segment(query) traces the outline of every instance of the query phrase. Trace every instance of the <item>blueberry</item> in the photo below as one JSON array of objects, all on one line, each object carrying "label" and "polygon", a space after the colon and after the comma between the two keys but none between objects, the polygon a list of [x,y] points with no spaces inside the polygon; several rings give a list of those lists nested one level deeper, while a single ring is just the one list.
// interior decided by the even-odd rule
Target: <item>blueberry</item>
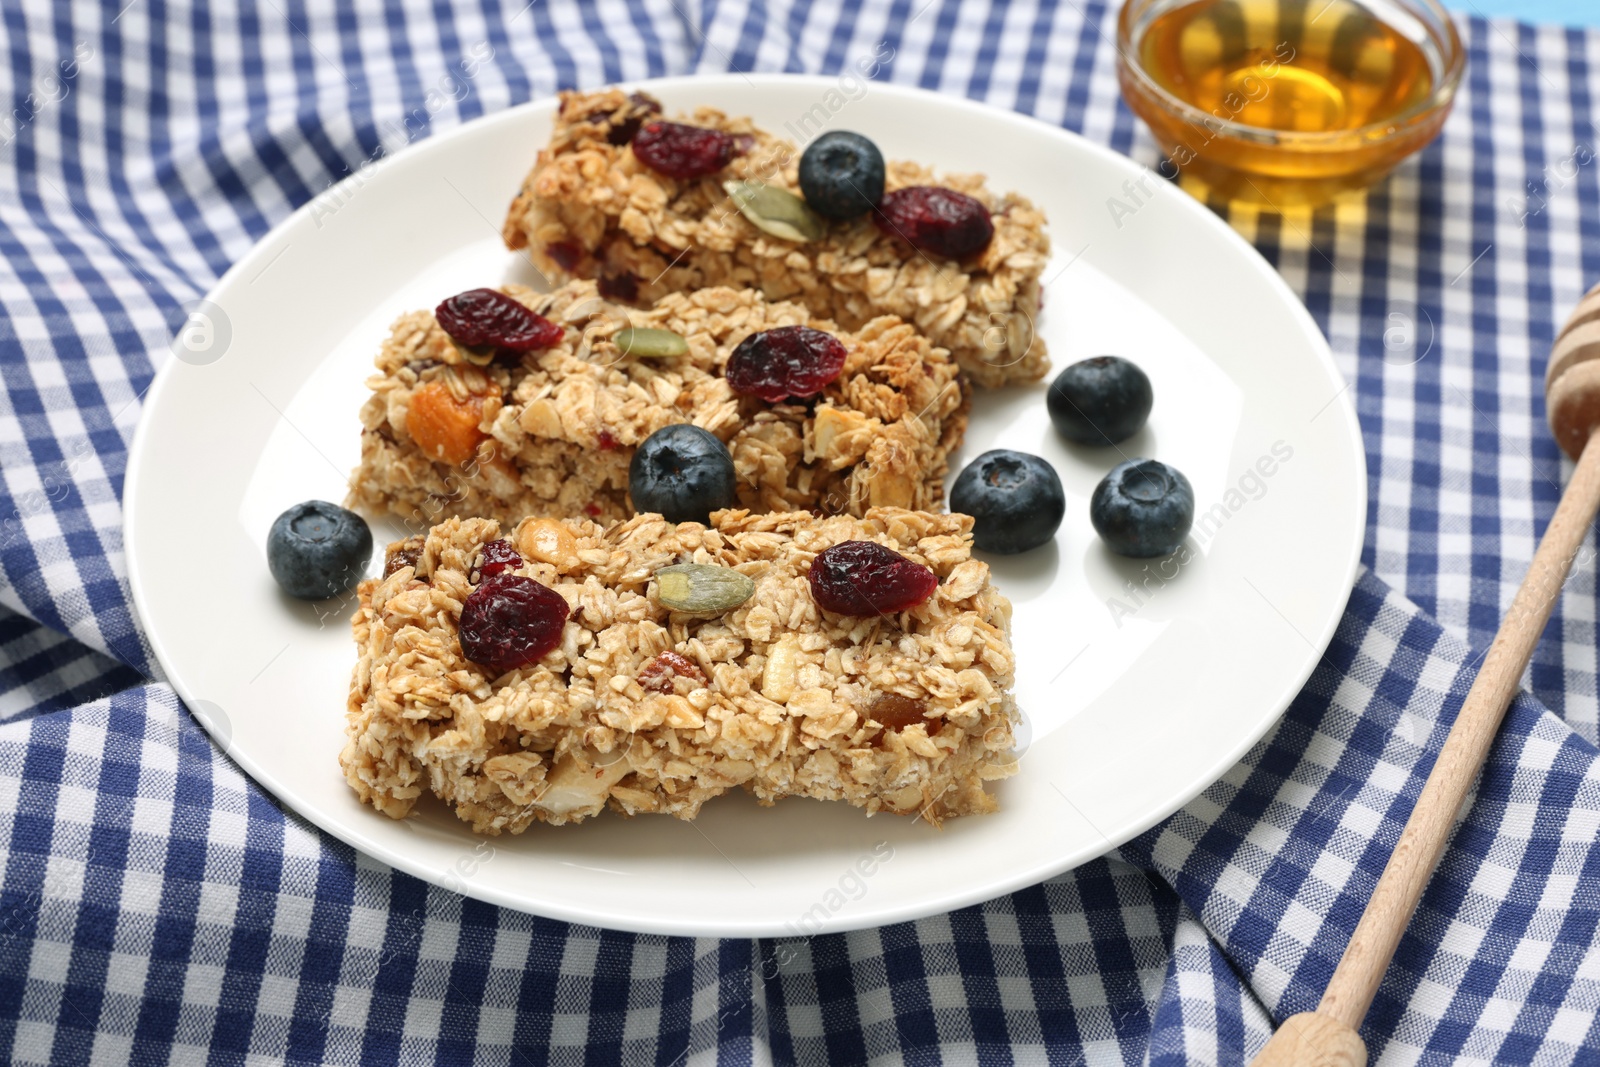
[{"label": "blueberry", "polygon": [[1193,489],[1181,472],[1157,460],[1134,459],[1115,466],[1097,486],[1091,498],[1090,509],[1091,522],[1108,547],[1117,554],[1137,558],[1149,558],[1169,555],[1181,546],[1193,523],[1195,508]]},{"label": "blueberry", "polygon": [[998,554],[1016,554],[1050,542],[1059,527],[1065,513],[1065,499],[1061,481],[1049,463],[1035,455],[1003,449],[986,452],[968,464],[954,482],[950,497],[951,510],[974,516],[974,542],[977,549]]},{"label": "blueberry", "polygon": [[736,504],[736,475],[731,455],[722,441],[704,429],[688,424],[668,425],[650,435],[638,448],[629,466],[629,495],[637,512],[660,512],[668,521],[709,523],[710,513]]},{"label": "blueberry", "polygon": [[269,569],[285,594],[303,600],[321,600],[344,592],[363,577],[373,549],[373,538],[367,523],[357,514],[325,501],[311,500],[286,509],[274,522],[269,532],[267,550]]},{"label": "blueberry", "polygon": [[832,219],[852,219],[868,212],[884,194],[885,164],[881,152],[871,140],[859,134],[847,131],[832,131],[819,136],[804,151],[798,168],[798,180],[807,204],[819,214]]},{"label": "blueberry", "polygon": [[1056,377],[1046,396],[1050,417],[1058,432],[1069,441],[1086,445],[1102,446],[1122,442],[1143,427],[1153,405],[1153,393],[1150,380],[1139,367],[1127,360],[1114,356],[1097,356],[1068,366]]}]

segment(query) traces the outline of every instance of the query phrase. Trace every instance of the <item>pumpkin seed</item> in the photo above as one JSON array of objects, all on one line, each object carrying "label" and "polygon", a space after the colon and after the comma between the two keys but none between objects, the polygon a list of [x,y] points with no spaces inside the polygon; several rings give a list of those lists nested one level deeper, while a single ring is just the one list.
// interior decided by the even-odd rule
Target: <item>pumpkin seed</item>
[{"label": "pumpkin seed", "polygon": [[612,338],[614,344],[626,355],[643,358],[658,358],[684,356],[689,352],[685,337],[671,331],[658,328],[645,328],[628,326],[618,331]]},{"label": "pumpkin seed", "polygon": [[788,240],[799,242],[811,241],[821,237],[824,231],[824,221],[799,197],[779,187],[753,181],[730,180],[723,183],[725,189],[746,218],[765,233]]},{"label": "pumpkin seed", "polygon": [[722,613],[741,605],[753,595],[756,585],[750,578],[731,568],[711,565],[693,564],[679,564],[657,570],[658,596],[661,603],[674,610],[697,613]]}]

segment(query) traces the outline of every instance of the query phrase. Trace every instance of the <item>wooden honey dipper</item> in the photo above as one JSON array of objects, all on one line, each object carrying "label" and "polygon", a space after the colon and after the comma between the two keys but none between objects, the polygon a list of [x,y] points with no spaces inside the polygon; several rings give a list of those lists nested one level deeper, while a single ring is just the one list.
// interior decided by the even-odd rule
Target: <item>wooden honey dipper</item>
[{"label": "wooden honey dipper", "polygon": [[1577,464],[1509,611],[1491,645],[1396,846],[1316,1010],[1289,1017],[1252,1063],[1256,1067],[1355,1067],[1366,1063],[1367,1053],[1358,1031],[1483,763],[1600,503],[1600,350],[1600,284],[1583,297],[1553,345],[1546,377],[1547,414],[1556,441]]}]

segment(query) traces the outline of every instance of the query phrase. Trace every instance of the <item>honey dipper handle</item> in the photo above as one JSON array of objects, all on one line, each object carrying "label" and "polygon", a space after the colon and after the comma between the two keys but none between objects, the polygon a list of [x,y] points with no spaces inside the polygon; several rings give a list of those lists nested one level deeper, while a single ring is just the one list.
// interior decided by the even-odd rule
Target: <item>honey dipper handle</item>
[{"label": "honey dipper handle", "polygon": [[1600,503],[1600,434],[1592,432],[1510,609],[1496,635],[1379,882],[1321,1000],[1317,1014],[1334,1017],[1352,1029],[1359,1028],[1490,747]]}]

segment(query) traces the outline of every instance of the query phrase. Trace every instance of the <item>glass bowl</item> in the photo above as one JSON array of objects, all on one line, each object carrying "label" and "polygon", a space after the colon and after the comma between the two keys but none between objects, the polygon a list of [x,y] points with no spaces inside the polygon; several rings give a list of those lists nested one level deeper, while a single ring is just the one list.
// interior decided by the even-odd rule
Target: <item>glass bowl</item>
[{"label": "glass bowl", "polygon": [[[1449,113],[1466,61],[1454,23],[1436,0],[1210,0],[1147,0],[1127,0],[1119,16],[1117,69],[1122,92],[1132,111],[1147,123],[1165,156],[1158,168],[1167,179],[1181,179],[1197,196],[1210,193],[1280,209],[1314,205],[1372,184],[1436,136]],[[1391,100],[1392,114],[1376,109],[1366,122],[1353,91],[1350,106],[1331,82],[1311,70],[1324,57],[1330,70],[1340,61],[1371,66],[1372,53],[1399,71],[1396,45],[1427,68],[1428,84],[1413,81],[1413,97]],[[1177,95],[1175,78],[1199,87],[1196,70],[1216,79],[1232,64],[1227,81],[1209,89],[1218,104],[1207,111]],[[1183,49],[1172,50],[1173,36],[1152,30],[1189,17],[1199,11],[1209,22],[1184,23]],[[1391,36],[1374,49],[1352,51],[1352,38],[1376,37],[1370,18]],[[1247,121],[1269,116],[1279,119],[1270,126]]]}]

